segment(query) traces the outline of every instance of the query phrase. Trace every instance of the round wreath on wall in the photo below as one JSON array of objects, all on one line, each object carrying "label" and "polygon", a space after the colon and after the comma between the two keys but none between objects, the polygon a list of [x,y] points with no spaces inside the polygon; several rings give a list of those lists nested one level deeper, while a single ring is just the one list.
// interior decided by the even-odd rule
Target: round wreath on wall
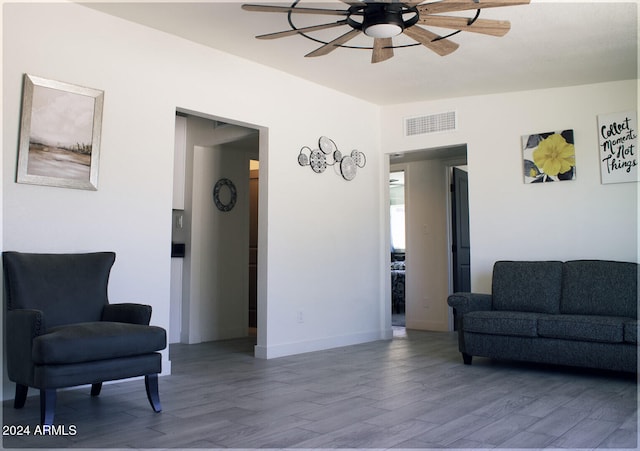
[{"label": "round wreath on wall", "polygon": [[230,179],[222,178],[216,182],[213,191],[213,199],[216,206],[220,211],[227,212],[231,210],[235,205],[237,198],[237,191],[234,184]]}]

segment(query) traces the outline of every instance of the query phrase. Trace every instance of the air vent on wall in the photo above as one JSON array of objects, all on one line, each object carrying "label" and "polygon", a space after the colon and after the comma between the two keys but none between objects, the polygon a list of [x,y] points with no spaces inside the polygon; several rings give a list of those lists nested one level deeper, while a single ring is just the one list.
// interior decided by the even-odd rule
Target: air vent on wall
[{"label": "air vent on wall", "polygon": [[410,136],[456,130],[457,128],[457,120],[455,111],[423,116],[408,118],[405,121],[405,136]]}]

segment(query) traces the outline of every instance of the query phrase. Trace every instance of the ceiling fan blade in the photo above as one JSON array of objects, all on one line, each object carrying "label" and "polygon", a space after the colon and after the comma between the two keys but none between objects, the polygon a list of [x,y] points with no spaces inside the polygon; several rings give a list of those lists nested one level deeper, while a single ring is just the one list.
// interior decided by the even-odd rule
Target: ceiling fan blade
[{"label": "ceiling fan blade", "polygon": [[447,39],[438,39],[440,36],[416,25],[410,26],[412,27],[405,28],[404,33],[436,53],[441,56],[445,56],[456,50],[459,46],[458,44]]},{"label": "ceiling fan blade", "polygon": [[374,43],[372,56],[371,63],[376,63],[384,61],[389,59],[394,56],[392,38],[375,38]]},{"label": "ceiling fan blade", "polygon": [[270,12],[287,13],[291,12],[295,13],[312,14],[335,15],[346,16],[350,13],[346,10],[339,10],[315,8],[292,7],[288,7],[268,5],[242,4],[242,9],[249,11],[260,12]]},{"label": "ceiling fan blade", "polygon": [[457,30],[472,32],[494,36],[504,36],[510,29],[510,22],[506,21],[486,19],[477,19],[469,26],[469,19],[463,17],[443,16],[426,16],[420,18],[418,21],[419,24]]},{"label": "ceiling fan blade", "polygon": [[347,20],[340,20],[340,21],[332,23],[313,26],[305,27],[278,32],[261,35],[256,36],[257,39],[274,39],[289,36],[295,35],[301,33],[317,31],[332,28],[348,24],[347,23]]},{"label": "ceiling fan blade", "polygon": [[416,6],[421,16],[422,15],[460,11],[471,10],[496,7],[511,6],[529,4],[531,0],[442,0],[437,2],[427,3]]},{"label": "ceiling fan blade", "polygon": [[348,32],[331,41],[306,55],[306,57],[311,57],[322,56],[327,54],[336,49],[341,45],[352,39],[362,32],[357,29],[353,29]]}]

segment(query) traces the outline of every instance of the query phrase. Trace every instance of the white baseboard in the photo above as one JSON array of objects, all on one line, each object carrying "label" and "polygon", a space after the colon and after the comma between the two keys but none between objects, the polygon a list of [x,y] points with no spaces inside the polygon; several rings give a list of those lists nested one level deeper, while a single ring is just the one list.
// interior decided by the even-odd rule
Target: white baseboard
[{"label": "white baseboard", "polygon": [[255,358],[268,359],[282,357],[299,354],[341,347],[381,340],[387,340],[392,338],[393,333],[391,328],[382,330],[323,338],[299,342],[265,346],[256,345],[254,348],[254,354]]}]

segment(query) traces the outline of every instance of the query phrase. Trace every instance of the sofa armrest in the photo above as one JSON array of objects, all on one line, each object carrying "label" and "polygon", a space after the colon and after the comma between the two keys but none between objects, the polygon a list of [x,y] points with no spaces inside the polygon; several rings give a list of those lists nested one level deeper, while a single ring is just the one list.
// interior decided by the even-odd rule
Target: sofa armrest
[{"label": "sofa armrest", "polygon": [[31,309],[15,309],[7,311],[6,322],[6,338],[7,368],[9,379],[15,382],[25,385],[30,385],[33,381],[32,344],[35,337],[42,335],[45,331],[45,324],[43,311]]},{"label": "sofa armrest", "polygon": [[447,300],[448,305],[456,309],[457,312],[462,314],[473,311],[492,310],[492,295],[487,294],[464,292],[457,292],[450,295]]},{"label": "sofa armrest", "polygon": [[457,292],[448,296],[447,303],[454,309],[455,315],[455,324],[458,335],[458,347],[463,356],[464,364],[471,364],[471,357],[467,352],[463,327],[463,319],[465,314],[470,312],[477,311],[492,310],[492,295],[488,294],[465,292]]},{"label": "sofa armrest", "polygon": [[108,304],[104,306],[101,321],[119,322],[144,325],[149,325],[152,312],[152,307],[148,305],[133,303],[121,303],[117,304]]}]

